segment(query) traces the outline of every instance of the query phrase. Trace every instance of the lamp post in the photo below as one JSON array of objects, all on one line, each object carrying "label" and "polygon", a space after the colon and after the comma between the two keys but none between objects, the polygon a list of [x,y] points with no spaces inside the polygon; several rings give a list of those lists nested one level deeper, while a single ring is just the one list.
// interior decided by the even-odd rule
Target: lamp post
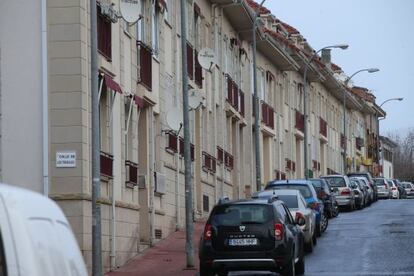
[{"label": "lamp post", "polygon": [[[346,124],[346,90],[347,92],[346,88],[343,93],[343,126],[344,144],[343,165],[343,171],[345,175],[347,172],[346,160],[347,146]],[[345,80],[345,87],[347,87],[349,82],[353,77],[359,73],[363,72],[374,73],[379,71],[379,69],[377,68],[365,68],[367,69],[362,69],[357,71]]]},{"label": "lamp post", "polygon": [[[401,98],[391,98],[384,101],[379,105],[380,108],[386,103],[390,101],[401,101],[405,98],[399,97]],[[378,146],[378,150],[377,154],[379,159],[383,162],[383,155],[382,150],[381,152]],[[378,136],[379,138],[379,121],[385,119],[385,115],[384,117],[378,119],[377,122],[377,126]],[[379,158],[380,156],[380,152],[381,154],[381,158]],[[382,163],[381,165],[383,165]]]},{"label": "lamp post", "polygon": [[258,15],[262,6],[266,0],[262,0],[254,16],[253,23],[253,39],[252,43],[253,59],[253,78],[254,100],[254,104],[255,124],[254,128],[255,132],[255,144],[256,178],[256,190],[259,191],[261,190],[261,170],[260,147],[260,131],[259,108],[259,102],[257,90],[257,86],[256,51],[256,34],[257,22],[259,18]]},{"label": "lamp post", "polygon": [[305,64],[303,80],[303,85],[304,91],[303,95],[304,109],[304,160],[305,178],[307,179],[309,178],[308,171],[308,144],[307,123],[307,75],[308,69],[310,64],[317,55],[317,54],[323,50],[328,49],[339,48],[343,50],[347,49],[350,46],[347,44],[338,44],[334,45],[328,46],[322,48],[317,51],[309,58]]}]

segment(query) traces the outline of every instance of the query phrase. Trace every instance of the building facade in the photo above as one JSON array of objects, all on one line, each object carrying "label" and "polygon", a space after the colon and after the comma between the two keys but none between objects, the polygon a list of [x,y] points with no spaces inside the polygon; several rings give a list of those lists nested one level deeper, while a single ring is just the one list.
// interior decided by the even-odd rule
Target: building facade
[{"label": "building facade", "polygon": [[[384,113],[375,103],[375,97],[365,88],[348,88],[334,73],[343,73],[340,67],[319,57],[310,64],[307,84],[308,102],[304,102],[303,70],[314,51],[299,31],[276,17],[253,1],[213,0],[186,1],[187,43],[181,46],[180,13],[179,1],[153,0],[139,0],[141,18],[136,24],[128,24],[121,18],[109,18],[107,10],[119,11],[119,1],[101,0],[98,4],[99,89],[100,103],[102,246],[104,267],[106,271],[122,265],[142,250],[184,226],[184,167],[182,130],[178,135],[167,125],[167,118],[173,108],[182,110],[181,49],[186,48],[189,86],[199,91],[204,100],[198,108],[190,111],[190,121],[194,218],[203,220],[220,197],[228,196],[234,199],[249,197],[256,190],[254,117],[259,115],[260,129],[259,137],[262,185],[273,179],[303,178],[305,174],[304,145],[305,130],[308,134],[308,174],[313,177],[346,171],[374,171],[378,167],[378,117]],[[91,162],[91,121],[89,0],[48,0],[47,5],[49,112],[49,194],[63,209],[71,224],[89,269],[92,261]],[[260,102],[258,115],[253,112],[253,71],[252,27],[255,10],[260,16],[257,38],[257,91]],[[203,69],[198,60],[198,54],[204,47],[214,50],[216,63],[209,70]],[[39,131],[41,108],[38,102],[23,114],[37,122],[18,131]],[[10,107],[17,105],[17,101],[5,98],[14,89],[1,85],[2,116],[4,99]],[[59,155],[69,152],[75,161],[65,168],[60,165]],[[42,168],[37,161],[28,159],[40,182]],[[30,139],[39,144],[29,156],[35,158],[41,155],[41,140]],[[342,98],[346,93],[346,125],[344,134]],[[12,62],[2,55],[2,75],[8,70],[3,65]],[[26,137],[12,129],[9,135]],[[2,164],[7,156],[2,143]],[[6,35],[5,24],[1,24],[2,38]],[[12,171],[2,166],[2,175]],[[303,113],[307,103],[308,117]],[[41,192],[41,187],[30,187]],[[40,77],[33,76],[35,84]]]},{"label": "building facade", "polygon": [[389,138],[384,136],[380,136],[380,172],[381,176],[386,178],[389,179],[394,179],[394,159],[393,154],[394,156],[394,150],[398,145],[393,141]]}]

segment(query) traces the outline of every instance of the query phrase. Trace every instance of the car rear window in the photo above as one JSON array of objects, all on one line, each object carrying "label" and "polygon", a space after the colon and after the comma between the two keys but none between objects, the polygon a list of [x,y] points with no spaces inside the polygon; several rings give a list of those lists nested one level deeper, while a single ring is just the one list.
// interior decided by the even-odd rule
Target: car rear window
[{"label": "car rear window", "polygon": [[384,181],[383,179],[374,179],[374,183],[378,186],[382,186],[381,185],[383,186],[384,184],[385,186]]},{"label": "car rear window", "polygon": [[339,177],[325,177],[327,178],[323,178],[327,180],[331,187],[346,187],[346,183],[344,179],[345,178]]},{"label": "car rear window", "polygon": [[322,181],[318,180],[311,180],[312,184],[317,192],[321,191],[322,189]]},{"label": "car rear window", "polygon": [[411,188],[411,185],[406,183],[404,183],[403,186],[405,188]]},{"label": "car rear window", "polygon": [[211,221],[212,225],[219,226],[237,226],[243,224],[263,224],[272,220],[273,214],[272,208],[270,205],[252,204],[247,204],[245,205],[239,204],[235,205],[229,205],[217,206],[213,214]]},{"label": "car rear window", "polygon": [[283,185],[278,185],[272,186],[272,189],[292,189],[300,191],[300,192],[304,198],[307,198],[312,197],[312,194],[308,186],[306,185],[295,185],[293,184],[285,185],[281,184]]},{"label": "car rear window", "polygon": [[279,200],[282,200],[288,208],[298,208],[298,199],[296,195],[278,195]]}]

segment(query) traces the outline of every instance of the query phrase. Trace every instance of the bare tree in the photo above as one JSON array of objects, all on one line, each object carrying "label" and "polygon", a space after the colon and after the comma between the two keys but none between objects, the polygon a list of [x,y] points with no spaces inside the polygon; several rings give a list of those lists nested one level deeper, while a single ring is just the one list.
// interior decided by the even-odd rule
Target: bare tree
[{"label": "bare tree", "polygon": [[399,145],[394,149],[393,161],[394,165],[394,176],[399,179],[403,181],[409,181],[414,183],[414,130],[410,130],[406,135],[402,137],[397,133],[388,133],[387,136]]}]

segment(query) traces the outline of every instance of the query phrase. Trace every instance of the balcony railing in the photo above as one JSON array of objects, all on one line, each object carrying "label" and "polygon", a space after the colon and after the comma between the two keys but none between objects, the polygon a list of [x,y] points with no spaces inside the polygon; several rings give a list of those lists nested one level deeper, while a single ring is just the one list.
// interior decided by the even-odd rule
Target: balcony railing
[{"label": "balcony railing", "polygon": [[102,151],[100,153],[100,170],[101,176],[103,176],[109,178],[113,178],[113,155],[110,154]]},{"label": "balcony railing", "polygon": [[234,165],[234,162],[233,155],[229,154],[231,153],[225,152],[224,159],[225,163],[224,161],[226,167],[230,170],[232,170]]},{"label": "balcony railing", "polygon": [[325,137],[327,137],[327,123],[324,119],[320,118],[320,126],[319,133]]},{"label": "balcony railing", "polygon": [[303,132],[304,132],[304,115],[300,112],[297,110],[296,109],[295,118],[295,128]]},{"label": "balcony railing", "polygon": [[216,171],[216,159],[212,156],[206,152],[204,150],[202,153],[202,165],[203,169],[204,169],[213,173],[217,172]]}]

